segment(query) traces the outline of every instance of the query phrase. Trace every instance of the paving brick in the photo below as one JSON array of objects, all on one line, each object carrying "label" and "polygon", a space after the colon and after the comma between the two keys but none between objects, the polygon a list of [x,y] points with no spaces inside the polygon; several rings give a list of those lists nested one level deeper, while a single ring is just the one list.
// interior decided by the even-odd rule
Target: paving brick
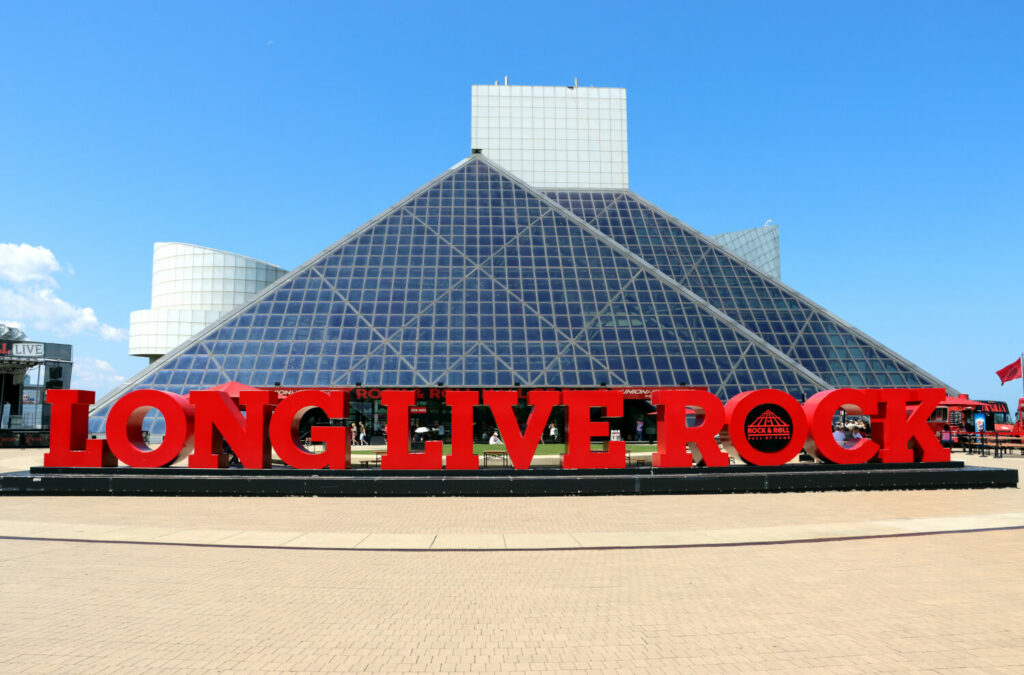
[{"label": "paving brick", "polygon": [[[45,536],[48,531],[147,544],[0,539],[0,672],[164,672],[172,670],[235,672],[794,672],[944,672],[951,669],[1012,673],[1024,669],[1019,627],[1024,619],[1024,529],[747,546],[748,540],[787,541],[795,533],[888,533],[956,529],[992,523],[1014,527],[1024,509],[1022,490],[508,499],[407,499],[3,498],[0,536]],[[551,550],[550,542],[609,541],[628,534],[639,548]],[[399,549],[498,540],[514,550],[336,550],[354,547]],[[719,547],[656,548],[665,544],[727,543]]]}]

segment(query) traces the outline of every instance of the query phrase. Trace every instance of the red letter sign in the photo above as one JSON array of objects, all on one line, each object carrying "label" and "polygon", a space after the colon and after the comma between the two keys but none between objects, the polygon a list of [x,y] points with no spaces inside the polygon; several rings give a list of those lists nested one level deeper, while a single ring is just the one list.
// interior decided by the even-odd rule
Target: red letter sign
[{"label": "red letter sign", "polygon": [[818,459],[839,464],[859,464],[867,462],[878,453],[879,446],[868,438],[862,438],[851,448],[844,448],[837,443],[833,436],[833,417],[840,407],[859,410],[863,415],[874,415],[877,411],[878,397],[876,392],[871,390],[839,389],[819,392],[810,397],[804,405],[805,412],[810,430],[809,442],[805,446],[808,453]]},{"label": "red letter sign", "polygon": [[[445,402],[451,409],[451,452],[445,464],[445,468],[453,470],[477,470],[479,466],[479,457],[474,453],[473,442],[473,415],[474,407],[479,401],[479,394],[475,391],[457,391],[449,390],[445,392]],[[429,441],[424,445],[427,452],[442,452],[443,441]]]},{"label": "red letter sign", "polygon": [[515,391],[485,391],[483,399],[485,404],[489,406],[496,422],[500,436],[504,440],[506,448],[513,465],[517,469],[529,469],[553,407],[560,402],[560,394],[556,391],[535,390],[528,393],[528,402],[533,408],[527,420],[525,432],[521,433],[513,408],[518,402],[519,394]]},{"label": "red letter sign", "polygon": [[350,432],[346,426],[310,427],[310,437],[313,442],[324,442],[324,451],[320,453],[307,452],[299,441],[299,426],[302,418],[310,409],[319,408],[333,419],[344,419],[348,417],[348,391],[338,391],[304,390],[290,395],[277,405],[270,420],[269,433],[271,444],[278,455],[289,466],[299,469],[347,469],[350,465]]},{"label": "red letter sign", "polygon": [[[927,424],[927,420],[945,395],[945,390],[937,388],[923,389],[888,389],[878,390],[880,399],[879,418],[872,418],[872,433],[881,439],[882,451],[878,454],[882,462],[890,463],[911,462],[942,462],[950,460],[950,450],[943,447]],[[907,406],[916,403],[918,407],[907,417]]]},{"label": "red letter sign", "polygon": [[725,407],[727,427],[722,436],[724,445],[728,448],[730,444],[746,463],[761,466],[777,466],[787,463],[801,451],[807,434],[807,423],[800,403],[787,393],[777,390],[768,389],[741,393],[729,400]]},{"label": "red letter sign", "polygon": [[[474,409],[480,401],[489,406],[514,468],[523,471],[531,466],[554,405],[565,405],[566,449],[560,464],[565,469],[622,469],[627,464],[624,441],[606,441],[603,451],[591,449],[593,438],[609,436],[609,418],[622,418],[625,396],[638,397],[649,393],[657,411],[658,441],[651,463],[656,467],[726,466],[731,452],[752,466],[779,466],[793,460],[803,447],[817,460],[841,464],[857,464],[880,460],[887,463],[948,462],[951,456],[928,427],[928,419],[946,393],[941,389],[834,389],[813,394],[803,407],[786,392],[769,389],[740,393],[723,405],[714,395],[699,389],[654,387],[637,389],[534,390],[525,397],[531,409],[522,429],[521,391],[453,391],[435,388],[414,390],[358,389],[354,395],[369,401],[380,399],[387,411],[387,452],[381,457],[381,470],[478,470],[473,434]],[[310,429],[311,440],[325,444],[323,453],[307,452],[298,439],[299,424],[307,412],[317,407],[334,420],[348,419],[349,390],[302,389],[278,403],[278,393],[270,389],[243,390],[235,400],[223,391],[194,390],[189,398],[149,388],[129,392],[113,403],[106,415],[106,440],[87,438],[92,391],[50,390],[46,396],[52,415],[50,446],[44,457],[45,467],[116,467],[119,461],[132,467],[151,468],[169,466],[195,449],[187,464],[195,469],[227,466],[227,441],[246,469],[270,468],[272,447],[288,465],[306,470],[343,469],[350,467],[350,429],[339,426],[315,426]],[[425,442],[423,452],[410,451],[410,413],[425,413],[436,404],[414,406],[421,396],[446,403],[451,411],[451,453],[445,462],[444,439]],[[839,408],[872,417],[872,434],[854,444],[833,433],[832,422]],[[162,414],[167,429],[161,445],[152,451],[143,440],[143,420],[152,409]],[[694,426],[687,426],[687,412],[699,411]],[[602,421],[590,421],[595,408],[602,411]]]},{"label": "red letter sign", "polygon": [[117,467],[117,459],[110,450],[105,440],[86,438],[88,433],[88,409],[95,399],[95,392],[80,390],[47,390],[46,400],[51,406],[50,448],[44,456],[44,467]]},{"label": "red letter sign", "polygon": [[562,392],[563,402],[566,406],[567,452],[562,458],[562,468],[570,469],[593,468],[625,468],[625,443],[621,441],[605,441],[603,452],[591,452],[591,439],[598,435],[609,435],[609,423],[605,421],[590,422],[590,408],[599,408],[603,410],[603,416],[614,417],[621,417],[623,410],[623,390],[566,390]]},{"label": "red letter sign", "polygon": [[191,392],[190,398],[195,407],[195,452],[189,459],[189,468],[215,468],[227,466],[228,458],[223,452],[223,444],[226,439],[232,450],[246,469],[263,469],[271,467],[271,450],[266,431],[272,409],[277,400],[276,392],[267,390],[241,391],[239,398],[246,411],[244,418],[238,407],[226,393],[221,391],[200,390]]},{"label": "red letter sign", "polygon": [[[719,448],[715,435],[722,429],[725,418],[724,407],[718,398],[706,391],[696,390],[664,390],[652,392],[652,404],[657,408],[657,452],[652,455],[652,466],[665,468],[690,467],[693,459],[686,443],[693,443],[698,454],[706,466],[725,466],[729,464],[728,454]],[[701,424],[691,427],[686,425],[686,406],[703,410],[704,419]]]},{"label": "red letter sign", "polygon": [[[143,468],[167,467],[187,455],[192,446],[194,409],[186,398],[177,394],[156,390],[142,389],[125,394],[113,404],[107,416],[106,427],[107,442],[115,456],[129,466]],[[142,423],[147,413],[154,408],[163,414],[166,429],[161,445],[152,450],[143,442]]]},{"label": "red letter sign", "polygon": [[426,447],[424,453],[409,453],[409,407],[415,403],[415,392],[407,390],[386,390],[381,392],[381,403],[387,407],[387,450],[381,459],[381,470],[439,470],[443,468],[443,456],[440,444],[432,444]]}]

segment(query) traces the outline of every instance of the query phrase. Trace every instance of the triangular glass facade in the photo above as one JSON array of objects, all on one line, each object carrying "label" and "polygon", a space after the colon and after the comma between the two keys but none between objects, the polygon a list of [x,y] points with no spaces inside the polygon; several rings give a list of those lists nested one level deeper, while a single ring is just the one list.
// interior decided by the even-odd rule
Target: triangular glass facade
[{"label": "triangular glass facade", "polygon": [[874,387],[947,387],[943,383],[840,320],[772,277],[630,192],[551,192],[550,197],[693,292],[833,386]]},{"label": "triangular glass facade", "polygon": [[433,385],[485,387],[688,385],[705,386],[722,398],[755,387],[775,387],[806,396],[827,386],[824,381],[651,264],[476,154],[278,281],[261,294],[159,360],[101,401],[92,415],[90,429],[100,431],[110,402],[128,389],[157,388],[181,393],[233,380],[252,385],[319,386],[427,386]]},{"label": "triangular glass facade", "polygon": [[781,256],[779,230],[778,226],[773,224],[767,224],[763,226],[713,235],[709,235],[709,239],[774,278],[781,279]]}]

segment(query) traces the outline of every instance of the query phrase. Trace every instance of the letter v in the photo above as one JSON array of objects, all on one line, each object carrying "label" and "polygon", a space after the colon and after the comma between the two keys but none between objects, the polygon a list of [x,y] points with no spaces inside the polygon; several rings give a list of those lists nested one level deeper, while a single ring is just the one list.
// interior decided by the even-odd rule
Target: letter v
[{"label": "letter v", "polygon": [[554,391],[535,390],[528,393],[528,402],[533,408],[528,418],[525,433],[520,433],[519,425],[512,408],[518,401],[518,391],[484,391],[482,400],[491,410],[513,465],[517,469],[529,469],[553,407],[560,403],[560,392]]}]

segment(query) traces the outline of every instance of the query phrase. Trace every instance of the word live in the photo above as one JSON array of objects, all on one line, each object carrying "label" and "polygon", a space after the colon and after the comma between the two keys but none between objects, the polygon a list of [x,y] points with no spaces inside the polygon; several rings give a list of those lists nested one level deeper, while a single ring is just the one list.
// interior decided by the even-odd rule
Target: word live
[{"label": "word live", "polygon": [[[297,469],[345,470],[350,467],[349,430],[342,426],[313,426],[310,439],[323,445],[323,452],[309,452],[299,441],[299,420],[316,407],[332,419],[347,419],[350,390],[308,389],[282,397],[272,390],[241,391],[238,404],[223,391],[192,391],[188,397],[157,390],[137,390],[124,395],[111,406],[106,419],[106,439],[88,438],[88,410],[95,393],[81,390],[49,390],[46,397],[52,408],[51,446],[43,461],[46,467],[115,467],[119,461],[133,468],[166,467],[187,456],[190,469],[227,467],[226,441],[245,469],[269,469],[272,448],[285,463]],[[740,393],[724,403],[707,391],[690,389],[652,390],[649,401],[657,410],[657,446],[651,460],[655,467],[727,466],[730,452],[751,465],[776,466],[789,462],[803,449],[820,461],[839,464],[927,462],[949,462],[949,449],[943,448],[925,422],[946,393],[941,389],[838,389],[819,392],[802,404],[785,392],[768,389]],[[443,398],[451,413],[451,453],[445,462],[441,441],[428,441],[422,452],[412,452],[409,443],[409,409],[417,402],[413,390],[381,390],[380,399],[388,414],[387,452],[381,458],[381,470],[477,470],[480,462],[473,450],[473,410],[481,404],[489,407],[515,469],[528,469],[554,406],[565,406],[566,446],[562,469],[623,468],[627,465],[624,441],[606,441],[601,449],[593,449],[591,440],[609,436],[609,421],[591,420],[594,408],[611,418],[623,416],[623,390],[532,390],[526,396],[531,411],[523,430],[515,414],[521,392],[500,390],[474,391],[445,389]],[[840,409],[871,416],[873,435],[846,449],[833,438],[833,418]],[[142,422],[151,409],[163,415],[167,432],[155,449],[143,442]]]}]

